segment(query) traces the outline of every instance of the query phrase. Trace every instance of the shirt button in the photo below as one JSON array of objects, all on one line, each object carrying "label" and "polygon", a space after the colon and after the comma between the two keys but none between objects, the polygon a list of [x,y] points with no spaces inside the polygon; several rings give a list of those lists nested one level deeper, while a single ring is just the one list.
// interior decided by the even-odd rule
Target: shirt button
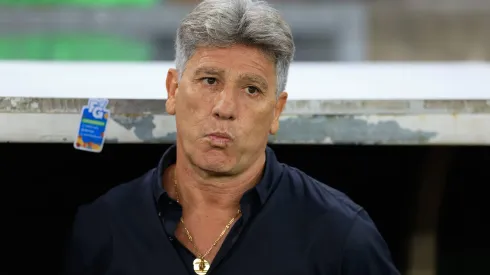
[{"label": "shirt button", "polygon": [[167,238],[172,242],[174,241],[174,238],[172,237]]},{"label": "shirt button", "polygon": [[158,216],[161,217],[161,212],[158,212]]}]

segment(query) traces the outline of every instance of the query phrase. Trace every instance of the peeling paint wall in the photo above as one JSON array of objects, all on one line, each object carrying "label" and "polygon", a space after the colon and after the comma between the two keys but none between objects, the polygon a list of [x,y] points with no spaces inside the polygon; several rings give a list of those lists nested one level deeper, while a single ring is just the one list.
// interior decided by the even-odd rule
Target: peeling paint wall
[{"label": "peeling paint wall", "polygon": [[281,120],[281,129],[278,134],[271,138],[272,142],[276,141],[282,143],[298,143],[297,141],[304,143],[353,144],[351,143],[368,144],[423,144],[427,143],[433,138],[437,136],[437,132],[414,130],[401,127],[397,121],[396,117],[386,121],[368,122],[369,117],[341,116],[318,116],[310,117],[298,116]]},{"label": "peeling paint wall", "polygon": [[[289,102],[281,119],[281,127],[279,133],[269,138],[271,143],[331,144],[490,144],[490,101],[479,101],[295,101]],[[83,99],[0,98],[0,141],[17,142],[73,142],[79,122],[81,109],[88,101]],[[175,119],[165,113],[165,100],[112,100],[109,105],[112,115],[106,134],[106,143],[149,143],[174,142],[176,137]]]},{"label": "peeling paint wall", "polygon": [[[330,101],[322,100],[297,100],[293,101],[288,101],[284,114],[307,115],[357,114],[432,114],[437,113],[442,114],[455,113],[459,114],[464,113],[490,113],[490,100],[415,100],[411,101],[399,100],[374,101],[362,100]],[[61,99],[39,98],[22,98],[0,97],[0,113],[80,113],[82,106],[87,104],[87,99]],[[155,115],[166,114],[165,109],[165,100],[111,100],[109,106],[111,113],[120,115],[131,116],[138,116],[144,114],[151,114]]]}]

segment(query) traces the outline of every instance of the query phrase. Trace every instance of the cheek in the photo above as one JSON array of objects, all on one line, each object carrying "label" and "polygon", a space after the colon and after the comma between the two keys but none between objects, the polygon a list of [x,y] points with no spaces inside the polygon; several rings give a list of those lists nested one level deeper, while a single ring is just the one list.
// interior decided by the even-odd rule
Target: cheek
[{"label": "cheek", "polygon": [[257,106],[257,105],[252,108],[246,108],[249,110],[244,110],[246,115],[241,115],[243,125],[247,125],[247,132],[254,133],[251,137],[254,138],[254,137],[261,138],[265,135],[267,135],[273,120],[273,108],[268,104],[263,106]]},{"label": "cheek", "polygon": [[199,107],[198,102],[200,101],[196,97],[197,94],[193,91],[187,87],[183,86],[179,91],[179,93],[177,96],[177,107],[181,113],[187,116],[197,109]]},{"label": "cheek", "polygon": [[183,118],[183,122],[187,124],[197,124],[204,120],[209,112],[210,108],[210,102],[205,98],[197,91],[188,90],[178,95],[177,101],[177,107],[176,111],[179,116]]}]

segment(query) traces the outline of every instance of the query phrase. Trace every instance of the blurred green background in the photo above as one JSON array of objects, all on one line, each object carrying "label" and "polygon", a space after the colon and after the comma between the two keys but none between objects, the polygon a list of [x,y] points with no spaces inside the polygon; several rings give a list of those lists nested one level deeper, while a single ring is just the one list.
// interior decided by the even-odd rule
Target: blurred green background
[{"label": "blurred green background", "polygon": [[13,35],[0,37],[0,59],[9,60],[61,60],[82,61],[86,60],[95,61],[144,61],[151,59],[151,50],[149,45],[132,40],[109,35],[101,35],[80,33],[54,34],[41,34],[35,33],[30,35]]},{"label": "blurred green background", "polygon": [[163,2],[159,0],[0,0],[0,4],[16,6],[34,6],[63,5],[67,6],[88,7],[93,7],[116,6],[149,6],[157,4]]},{"label": "blurred green background", "polygon": [[[485,61],[490,60],[490,1],[469,0],[461,1],[444,0],[434,1],[408,0],[355,0],[351,1],[329,0],[269,0],[283,13],[293,30],[297,47],[296,61],[338,62],[359,61]],[[173,60],[174,38],[176,28],[181,18],[199,0],[0,0],[0,60],[63,60],[86,61],[134,61]]]}]

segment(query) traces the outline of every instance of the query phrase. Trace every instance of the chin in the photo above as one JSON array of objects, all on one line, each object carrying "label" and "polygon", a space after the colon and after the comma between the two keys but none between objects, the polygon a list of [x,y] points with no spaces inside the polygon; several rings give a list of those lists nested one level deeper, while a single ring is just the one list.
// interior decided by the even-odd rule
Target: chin
[{"label": "chin", "polygon": [[231,173],[234,169],[237,163],[237,161],[235,157],[229,155],[225,152],[221,150],[207,150],[203,152],[199,152],[194,158],[194,164],[203,170],[216,173],[222,173],[226,174]]}]

